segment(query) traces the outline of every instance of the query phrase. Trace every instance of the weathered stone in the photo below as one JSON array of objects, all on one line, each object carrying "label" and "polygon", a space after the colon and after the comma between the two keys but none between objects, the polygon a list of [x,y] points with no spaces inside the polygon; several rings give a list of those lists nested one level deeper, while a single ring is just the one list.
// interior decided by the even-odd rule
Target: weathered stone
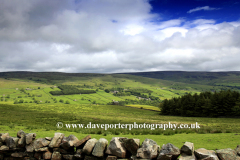
[{"label": "weathered stone", "polygon": [[217,156],[218,156],[220,160],[233,160],[237,159],[237,152],[236,151],[231,149],[232,148],[228,148],[226,149],[216,150]]},{"label": "weathered stone", "polygon": [[18,143],[19,138],[13,137],[8,137],[4,140],[6,141],[6,145],[10,148],[16,148]]},{"label": "weathered stone", "polygon": [[83,148],[83,152],[88,155],[90,155],[91,154],[94,147],[98,140],[94,138],[93,139],[89,139],[86,143]]},{"label": "weathered stone", "polygon": [[159,146],[157,145],[152,145],[154,146],[150,146],[146,148],[140,148],[137,150],[137,154],[136,156],[141,158],[144,159],[152,159],[157,157],[158,149],[159,151]]},{"label": "weathered stone", "polygon": [[137,153],[138,148],[139,150],[140,143],[140,139],[125,139],[123,142],[124,146],[132,155],[136,155]]},{"label": "weathered stone", "polygon": [[123,143],[123,139],[125,139],[127,138],[113,137],[112,140],[111,140],[106,152],[108,154],[114,155],[121,158],[125,158],[126,156],[126,152],[127,152],[125,148],[124,147]]},{"label": "weathered stone", "polygon": [[42,153],[38,152],[37,151],[34,155],[34,158],[38,159],[36,160],[41,160],[42,158]]},{"label": "weathered stone", "polygon": [[82,149],[85,142],[86,143],[90,138],[91,140],[91,136],[89,135],[84,138],[80,140],[76,141],[75,140],[74,147],[80,148],[78,149]]},{"label": "weathered stone", "polygon": [[10,150],[9,149],[9,147],[5,145],[2,145],[0,148],[0,153],[6,151]]},{"label": "weathered stone", "polygon": [[112,154],[109,148],[107,146],[106,152],[105,150],[105,154],[112,155]]},{"label": "weathered stone", "polygon": [[137,155],[135,156],[143,158],[144,159],[152,159],[157,157],[160,146],[159,145],[158,146],[156,142],[150,139],[145,139],[142,144],[141,149],[140,147],[137,151]]},{"label": "weathered stone", "polygon": [[33,141],[33,145],[34,149],[38,149],[43,147],[42,142],[41,144],[41,139],[37,139]]},{"label": "weathered stone", "polygon": [[26,135],[23,131],[21,132],[19,131],[17,135],[19,138],[18,145],[16,146],[21,147],[25,147],[26,143]]},{"label": "weathered stone", "polygon": [[45,137],[46,140],[51,141],[53,139],[50,137]]},{"label": "weathered stone", "polygon": [[146,147],[151,146],[155,144],[157,145],[157,144],[154,140],[146,138],[143,142],[141,146],[143,148],[148,148]]},{"label": "weathered stone", "polygon": [[60,146],[62,148],[63,148],[68,151],[69,150],[74,150],[74,143],[77,143],[75,142],[80,140],[76,139],[78,138],[72,135],[71,135],[67,137],[65,137],[63,138],[61,143]]},{"label": "weathered stone", "polygon": [[44,148],[39,148],[35,149],[35,152],[44,152],[49,151],[48,147],[42,147]]},{"label": "weathered stone", "polygon": [[67,150],[71,147],[67,139],[67,137],[63,137],[62,141],[60,145],[60,147],[65,149],[66,150]]},{"label": "weathered stone", "polygon": [[67,154],[68,155],[63,155],[63,158],[67,160],[73,160],[73,155]]},{"label": "weathered stone", "polygon": [[12,153],[11,156],[14,157],[19,158],[20,157],[24,157],[26,154],[23,152],[15,152],[17,153]]},{"label": "weathered stone", "polygon": [[[72,147],[76,145],[79,141],[79,140],[76,136],[72,135],[69,135],[67,138],[67,140],[70,146]],[[91,137],[90,136],[90,138],[91,138]]]},{"label": "weathered stone", "polygon": [[117,160],[117,156],[109,156],[105,159],[108,160]]},{"label": "weathered stone", "polygon": [[33,152],[35,148],[34,149],[34,144],[32,143],[25,146],[27,152]]},{"label": "weathered stone", "polygon": [[21,138],[21,135],[25,135],[26,134],[23,130],[19,130],[21,131],[18,131],[17,136],[19,138]]},{"label": "weathered stone", "polygon": [[50,143],[50,141],[49,141],[44,138],[40,138],[33,141],[33,143],[34,149],[38,149],[49,145]]},{"label": "weathered stone", "polygon": [[44,147],[49,145],[51,141],[44,138],[41,138],[40,140],[43,146]]},{"label": "weathered stone", "polygon": [[235,150],[240,157],[240,145],[237,145],[236,149]]},{"label": "weathered stone", "polygon": [[215,160],[217,158],[218,159],[217,155],[216,155],[215,151],[211,150],[207,150],[203,148],[200,148],[196,150],[195,149],[194,153],[198,160],[199,159],[203,159],[209,157],[215,157]]},{"label": "weathered stone", "polygon": [[178,160],[197,160],[197,159],[194,154],[190,155],[185,153],[182,153],[179,158]]},{"label": "weathered stone", "polygon": [[83,157],[83,150],[81,149],[77,149],[75,154],[74,155],[75,158],[78,159],[83,159],[84,155]]},{"label": "weathered stone", "polygon": [[61,154],[59,153],[61,152],[54,151],[52,154],[52,159],[50,160],[61,160],[62,158]]},{"label": "weathered stone", "polygon": [[176,158],[180,155],[180,151],[179,148],[178,148],[172,144],[170,143],[165,144],[167,145],[163,145],[161,149],[158,157],[157,160],[164,160],[168,159],[173,160],[178,159]]},{"label": "weathered stone", "polygon": [[92,154],[97,157],[103,157],[104,156],[104,152],[106,148],[107,144],[108,146],[108,141],[104,138],[100,138],[96,144],[95,144]]},{"label": "weathered stone", "polygon": [[64,134],[62,133],[55,133],[55,134],[49,145],[50,148],[59,147],[60,147],[61,142],[64,136]]},{"label": "weathered stone", "polygon": [[26,135],[26,143],[27,145],[31,143],[32,143],[32,142],[36,137],[36,133],[29,133],[27,134]]},{"label": "weathered stone", "polygon": [[185,142],[183,146],[182,146],[180,150],[182,154],[183,153],[184,153],[188,155],[192,155],[194,152],[194,144],[190,142]]},{"label": "weathered stone", "polygon": [[219,160],[219,158],[215,155],[211,155],[205,158],[201,159],[198,160]]},{"label": "weathered stone", "polygon": [[52,155],[53,154],[49,151],[45,152],[43,154],[43,159],[51,159]]},{"label": "weathered stone", "polygon": [[6,138],[9,137],[9,133],[2,133],[1,138],[2,142],[5,142]]}]

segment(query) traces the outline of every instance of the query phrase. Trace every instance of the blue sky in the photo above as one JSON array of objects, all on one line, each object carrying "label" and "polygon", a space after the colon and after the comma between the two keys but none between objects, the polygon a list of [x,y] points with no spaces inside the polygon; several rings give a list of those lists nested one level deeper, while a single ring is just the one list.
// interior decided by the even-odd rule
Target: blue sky
[{"label": "blue sky", "polygon": [[[155,13],[161,15],[162,20],[174,19],[179,18],[183,18],[187,20],[192,20],[201,18],[202,19],[213,19],[218,23],[225,22],[223,21],[229,22],[239,20],[240,16],[240,10],[239,12],[240,4],[239,0],[153,0],[149,2],[153,8],[152,7],[151,13]],[[189,13],[189,11],[193,10],[198,8],[200,10],[196,10]]]},{"label": "blue sky", "polygon": [[240,71],[240,2],[237,0],[60,0],[36,0],[32,1],[26,0],[0,0],[0,72],[11,71],[47,71],[87,73],[109,73],[130,72],[153,71],[167,71],[172,70],[177,71]]}]

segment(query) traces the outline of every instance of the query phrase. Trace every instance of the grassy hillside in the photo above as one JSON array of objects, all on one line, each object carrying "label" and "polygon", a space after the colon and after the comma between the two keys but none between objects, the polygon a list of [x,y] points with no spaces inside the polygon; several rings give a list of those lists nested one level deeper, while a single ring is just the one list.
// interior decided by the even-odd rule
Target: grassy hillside
[{"label": "grassy hillside", "polygon": [[[203,91],[216,91],[230,89],[239,90],[239,76],[238,72],[222,72],[217,73],[201,72],[152,72],[124,74],[98,74],[76,73],[41,72],[2,72],[0,75],[0,93],[2,102],[6,101],[12,103],[16,102],[31,103],[66,103],[67,101],[71,104],[109,104],[115,101],[127,102],[126,105],[132,105],[137,104],[145,106],[153,106],[157,107],[158,103],[162,100],[180,96],[189,93],[199,93]],[[151,94],[142,92],[142,94],[148,97],[151,96],[157,97],[161,100],[154,102],[150,101],[146,102],[145,98],[136,95],[118,96],[114,95],[113,92],[107,93],[104,91],[107,89],[117,90],[117,88],[123,88],[125,93],[127,90],[142,89],[146,89],[151,91]],[[57,87],[60,85],[70,85],[77,86],[78,89],[82,90],[93,90],[97,92],[93,94],[82,94],[53,96],[48,92],[61,90]]]},{"label": "grassy hillside", "polygon": [[[125,73],[127,74],[134,75],[142,77],[146,77],[151,78],[165,80],[173,82],[180,82],[188,84],[188,86],[195,86],[198,91],[199,89],[203,91],[207,89],[207,88],[203,86],[208,86],[209,89],[216,90],[216,91],[229,89],[236,90],[240,90],[240,72],[236,71],[232,72],[195,72],[175,71],[160,71],[156,72],[145,72],[129,73]],[[172,84],[173,88],[179,88],[178,84],[174,83],[176,84]]]},{"label": "grassy hillside", "polygon": [[[183,95],[188,92],[184,90],[175,90],[168,87],[168,82],[158,80],[149,78],[140,78],[137,76],[128,75],[108,74],[79,74],[57,73],[43,73],[21,72],[10,72],[6,73],[0,73],[0,77],[1,101],[5,101],[14,103],[15,101],[19,102],[28,103],[59,103],[60,99],[64,104],[67,100],[71,104],[108,104],[114,101],[121,101],[132,100],[131,104],[153,105],[151,103],[147,104],[144,102],[145,98],[138,97],[135,95],[119,96],[115,96],[112,92],[108,93],[105,92],[106,89],[122,88],[126,90],[138,89],[140,88],[147,89],[151,91],[151,96],[158,97],[160,101],[155,103],[156,106],[162,100],[171,98],[175,96]],[[53,96],[48,92],[55,91],[61,91],[58,87],[60,85],[72,85],[77,86],[78,89],[82,89],[87,90],[91,89],[97,92],[93,94],[85,94],[65,95]],[[146,93],[141,93],[147,96],[150,96]],[[198,92],[195,90],[190,90],[193,92]]]}]

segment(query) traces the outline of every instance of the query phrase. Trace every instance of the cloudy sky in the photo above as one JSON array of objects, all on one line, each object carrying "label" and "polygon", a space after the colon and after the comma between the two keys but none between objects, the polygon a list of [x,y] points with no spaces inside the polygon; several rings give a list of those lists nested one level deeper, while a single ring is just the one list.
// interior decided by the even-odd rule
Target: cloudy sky
[{"label": "cloudy sky", "polygon": [[240,71],[240,4],[239,0],[30,0],[0,0],[0,72],[11,71],[48,71],[67,72],[90,73],[112,73],[127,72],[176,70],[187,71]]}]

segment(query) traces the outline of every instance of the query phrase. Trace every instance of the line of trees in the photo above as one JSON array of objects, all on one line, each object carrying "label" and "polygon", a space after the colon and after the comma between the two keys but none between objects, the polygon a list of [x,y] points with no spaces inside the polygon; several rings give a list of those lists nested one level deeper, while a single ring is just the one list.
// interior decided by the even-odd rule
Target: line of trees
[{"label": "line of trees", "polygon": [[166,115],[171,115],[201,117],[221,117],[240,116],[240,93],[236,91],[226,90],[228,91],[213,92],[215,93],[209,92],[203,92],[198,95],[199,94],[193,94],[195,95],[188,94],[177,98],[173,98],[169,100],[166,99],[160,104],[161,114]]},{"label": "line of trees", "polygon": [[[160,102],[160,100],[151,101],[147,100],[135,100],[127,99],[124,101],[119,101],[119,105],[123,105],[122,106],[130,104],[134,104],[149,105],[158,107]],[[111,102],[107,104],[112,104],[112,102]]]},{"label": "line of trees", "polygon": [[80,94],[89,94],[96,93],[96,91],[94,90],[79,90],[76,86],[70,85],[61,85],[57,87],[62,90],[60,91],[50,91],[49,93],[53,95],[65,95]]},{"label": "line of trees", "polygon": [[148,95],[140,93],[141,92],[134,91],[130,91],[131,95],[137,96],[143,98],[150,98],[152,100],[159,100],[159,98],[151,95],[151,93],[148,94]]},{"label": "line of trees", "polygon": [[[105,92],[108,93],[112,91],[119,91],[113,94],[115,96],[128,96],[132,95],[137,96],[143,98],[150,98],[152,100],[159,100],[159,98],[151,95],[151,94],[153,91],[146,89],[141,89],[143,88],[137,89],[132,89],[124,90],[124,88],[113,88],[109,89],[105,89]],[[144,93],[149,93],[147,94],[142,94]]]},{"label": "line of trees", "polygon": [[136,89],[132,89],[125,91],[128,92],[133,92],[146,93],[150,93],[154,92],[148,89],[142,88],[138,88]]}]

